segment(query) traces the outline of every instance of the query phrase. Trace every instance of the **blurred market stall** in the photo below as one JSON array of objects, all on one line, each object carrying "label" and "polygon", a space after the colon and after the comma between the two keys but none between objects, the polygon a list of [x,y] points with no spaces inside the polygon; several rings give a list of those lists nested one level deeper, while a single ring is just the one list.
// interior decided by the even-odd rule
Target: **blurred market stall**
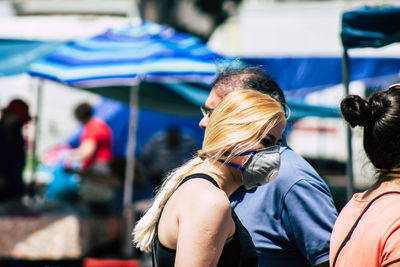
[{"label": "blurred market stall", "polygon": [[[207,84],[211,82],[217,70],[216,61],[223,58],[209,49],[199,38],[178,32],[168,27],[149,22],[145,22],[135,25],[131,24],[119,29],[111,29],[104,33],[94,37],[71,42],[61,47],[42,60],[34,62],[29,69],[30,75],[63,83],[73,87],[87,90],[130,103],[130,116],[128,142],[126,154],[127,160],[125,175],[124,196],[124,214],[127,221],[128,233],[132,227],[132,216],[130,207],[133,191],[134,170],[138,108],[143,107],[165,111],[177,114],[198,114],[198,109],[208,92]],[[183,83],[195,83],[201,85],[196,87],[185,87]],[[164,86],[159,84],[169,84]]]}]

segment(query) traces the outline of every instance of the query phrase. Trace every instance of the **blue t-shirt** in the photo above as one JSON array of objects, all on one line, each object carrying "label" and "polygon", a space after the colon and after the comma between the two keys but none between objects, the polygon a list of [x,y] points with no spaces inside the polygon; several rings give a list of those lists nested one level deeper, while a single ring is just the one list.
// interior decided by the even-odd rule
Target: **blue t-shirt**
[{"label": "blue t-shirt", "polygon": [[303,266],[313,266],[329,260],[329,242],[332,229],[337,216],[337,212],[328,187],[312,167],[300,156],[288,147],[281,147],[281,164],[278,177],[272,182],[248,191],[241,187],[231,196],[231,204],[243,224],[248,230],[257,249],[259,266],[288,266],[292,267]]}]

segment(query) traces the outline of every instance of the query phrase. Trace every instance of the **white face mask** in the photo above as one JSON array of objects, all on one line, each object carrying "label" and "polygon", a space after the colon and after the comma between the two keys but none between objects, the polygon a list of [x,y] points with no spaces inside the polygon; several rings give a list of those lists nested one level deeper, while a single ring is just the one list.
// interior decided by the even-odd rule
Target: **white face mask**
[{"label": "white face mask", "polygon": [[248,159],[243,166],[239,166],[233,163],[220,160],[219,161],[236,168],[242,171],[242,175],[243,183],[245,189],[249,190],[256,187],[270,182],[275,179],[278,175],[280,164],[280,155],[279,151],[280,147],[279,145],[275,145],[264,149],[256,150],[233,155],[231,156],[240,156],[251,155]]}]

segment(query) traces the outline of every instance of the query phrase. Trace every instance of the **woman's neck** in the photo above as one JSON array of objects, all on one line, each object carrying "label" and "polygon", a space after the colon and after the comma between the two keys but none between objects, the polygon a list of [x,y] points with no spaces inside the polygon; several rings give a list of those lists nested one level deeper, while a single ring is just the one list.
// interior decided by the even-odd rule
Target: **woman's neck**
[{"label": "woman's neck", "polygon": [[376,184],[366,191],[364,193],[362,197],[362,199],[369,200],[385,192],[394,191],[399,191],[400,193],[400,178],[396,178],[391,180],[382,182]]},{"label": "woman's neck", "polygon": [[194,168],[193,173],[199,173],[199,172],[207,174],[214,178],[217,183],[222,190],[226,193],[228,197],[242,184],[242,179],[241,172],[236,169],[219,162],[213,162],[208,159],[206,159],[203,163],[198,166]]}]

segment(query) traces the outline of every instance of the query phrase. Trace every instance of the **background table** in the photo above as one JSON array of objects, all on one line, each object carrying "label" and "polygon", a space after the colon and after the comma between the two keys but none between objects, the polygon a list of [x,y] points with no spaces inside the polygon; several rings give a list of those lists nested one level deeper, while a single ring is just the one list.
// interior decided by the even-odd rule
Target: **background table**
[{"label": "background table", "polygon": [[43,215],[35,217],[22,217],[0,216],[0,258],[10,258],[36,260],[48,259],[52,260],[65,259],[75,259],[83,257],[90,249],[107,241],[107,233],[108,219],[103,217],[80,217],[77,215],[70,214],[68,215]]}]

